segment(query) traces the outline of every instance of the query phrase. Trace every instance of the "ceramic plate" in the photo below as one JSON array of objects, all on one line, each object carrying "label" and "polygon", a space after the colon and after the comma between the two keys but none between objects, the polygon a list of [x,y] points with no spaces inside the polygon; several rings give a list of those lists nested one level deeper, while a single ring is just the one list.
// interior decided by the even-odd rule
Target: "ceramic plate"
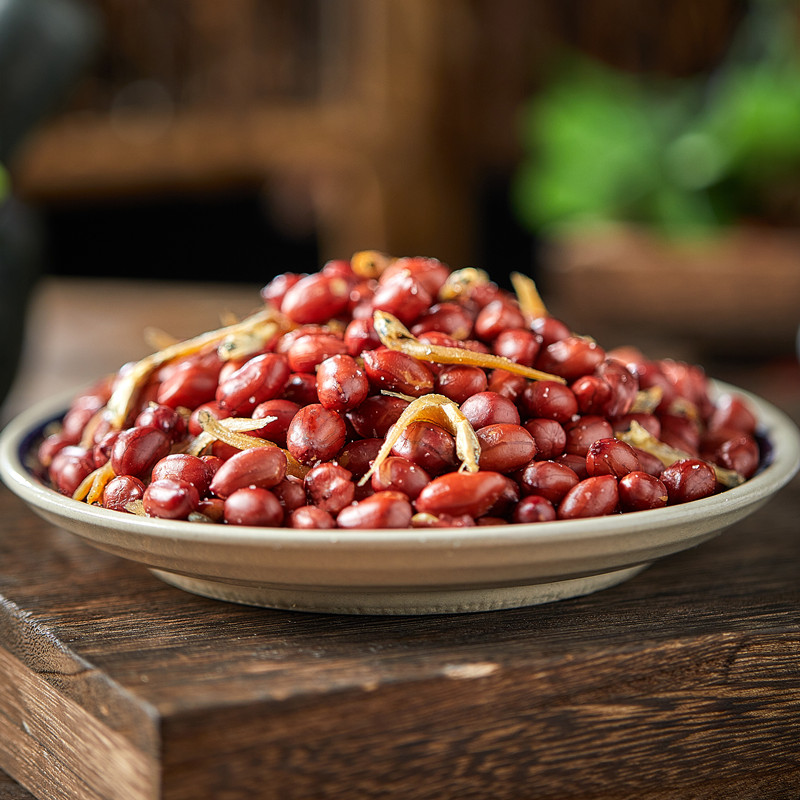
[{"label": "ceramic plate", "polygon": [[78,503],[44,486],[28,467],[43,427],[63,414],[70,398],[58,398],[33,407],[10,423],[0,436],[0,473],[7,485],[45,519],[103,550],[144,565],[168,583],[193,593],[224,600],[268,607],[338,613],[385,614],[455,613],[519,607],[587,594],[619,583],[638,573],[655,560],[700,544],[755,511],[794,476],[800,464],[800,436],[796,427],[782,412],[759,398],[719,382],[716,391],[734,391],[748,398],[758,415],[768,447],[760,473],[742,485],[715,496],[680,506],[597,518],[490,527],[446,529],[308,531],[215,525],[139,517]]}]

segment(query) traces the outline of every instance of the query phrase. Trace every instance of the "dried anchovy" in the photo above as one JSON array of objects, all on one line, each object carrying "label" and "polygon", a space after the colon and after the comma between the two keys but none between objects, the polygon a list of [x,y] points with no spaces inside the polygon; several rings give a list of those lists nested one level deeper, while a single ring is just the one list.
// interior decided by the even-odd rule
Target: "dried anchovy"
[{"label": "dried anchovy", "polygon": [[400,321],[388,312],[377,310],[373,316],[375,330],[383,345],[391,349],[397,350],[420,360],[444,364],[456,364],[474,366],[490,369],[501,369],[521,375],[532,380],[546,380],[567,383],[564,378],[519,364],[505,357],[472,351],[462,348],[430,344],[414,337]]},{"label": "dried anchovy", "polygon": [[480,443],[471,424],[455,402],[441,394],[427,394],[417,398],[412,398],[412,402],[405,409],[391,429],[368,472],[359,480],[359,485],[364,485],[388,456],[403,431],[415,422],[429,422],[444,428],[455,437],[456,452],[462,464],[460,469],[476,473],[479,469],[479,461],[481,450]]}]

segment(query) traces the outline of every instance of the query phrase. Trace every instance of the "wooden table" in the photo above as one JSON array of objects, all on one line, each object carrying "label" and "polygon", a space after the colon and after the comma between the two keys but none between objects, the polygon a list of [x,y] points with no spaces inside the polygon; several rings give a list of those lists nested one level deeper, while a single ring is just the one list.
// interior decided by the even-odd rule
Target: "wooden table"
[{"label": "wooden table", "polygon": [[[98,551],[40,520],[5,488],[0,495],[0,766],[39,798],[142,798],[486,798],[796,798],[800,793],[800,483],[797,479],[757,514],[701,547],[662,560],[631,581],[596,595],[533,608],[467,615],[414,618],[328,616],[257,609],[211,601],[168,587],[142,568]],[[718,375],[762,394],[800,419],[800,374],[789,362]],[[62,283],[43,286],[33,316],[58,330],[59,319],[75,321],[56,333],[78,337],[86,314],[60,316],[56,308],[99,305],[105,286]],[[172,288],[163,286],[150,308],[150,321],[171,328],[157,313]],[[28,798],[27,792],[11,780],[0,781],[0,798]],[[24,389],[44,380],[35,360],[19,385]],[[37,328],[28,359],[42,357],[43,329]],[[138,315],[121,313],[106,325],[122,328]],[[149,292],[128,286],[129,307]],[[249,302],[247,293],[234,290],[226,298]]]}]

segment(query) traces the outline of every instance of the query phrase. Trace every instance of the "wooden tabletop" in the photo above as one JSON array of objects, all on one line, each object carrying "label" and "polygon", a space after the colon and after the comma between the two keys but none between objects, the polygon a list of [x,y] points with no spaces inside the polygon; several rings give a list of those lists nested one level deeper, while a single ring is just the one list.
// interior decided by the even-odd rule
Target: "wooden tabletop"
[{"label": "wooden tabletop", "polygon": [[[19,782],[0,780],[0,798],[41,798],[126,798],[468,798],[795,798],[800,795],[800,535],[800,480],[796,479],[767,506],[710,542],[658,562],[621,586],[586,597],[531,608],[469,615],[394,618],[317,615],[250,608],[200,598],[167,586],[141,567],[101,552],[40,520],[4,487],[0,490],[0,766]],[[26,370],[9,405],[17,409],[55,382],[79,385],[134,356],[142,318],[181,336],[215,325],[206,298],[244,313],[251,304],[252,291],[49,281],[37,296]],[[800,373],[787,358],[755,368],[732,365],[717,376],[755,391],[800,419]],[[178,299],[188,314],[172,318]],[[88,324],[97,324],[101,333],[87,334]]]}]

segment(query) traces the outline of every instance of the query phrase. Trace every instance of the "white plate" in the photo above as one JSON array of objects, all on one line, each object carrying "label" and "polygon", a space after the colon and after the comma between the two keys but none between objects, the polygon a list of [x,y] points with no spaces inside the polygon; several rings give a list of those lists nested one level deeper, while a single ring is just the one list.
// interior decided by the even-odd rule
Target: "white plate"
[{"label": "white plate", "polygon": [[168,583],[197,594],[235,602],[277,608],[358,614],[418,614],[471,612],[532,605],[591,593],[630,578],[655,560],[700,544],[756,510],[792,478],[800,465],[800,436],[796,427],[782,412],[759,398],[719,382],[716,391],[736,391],[750,400],[771,446],[763,469],[745,484],[715,496],[679,506],[597,518],[490,527],[403,530],[315,531],[213,525],[137,517],[76,502],[42,485],[26,467],[32,445],[46,424],[61,416],[70,398],[55,398],[34,407],[13,420],[0,435],[0,474],[7,485],[45,519],[79,536],[96,547],[144,565]]}]

